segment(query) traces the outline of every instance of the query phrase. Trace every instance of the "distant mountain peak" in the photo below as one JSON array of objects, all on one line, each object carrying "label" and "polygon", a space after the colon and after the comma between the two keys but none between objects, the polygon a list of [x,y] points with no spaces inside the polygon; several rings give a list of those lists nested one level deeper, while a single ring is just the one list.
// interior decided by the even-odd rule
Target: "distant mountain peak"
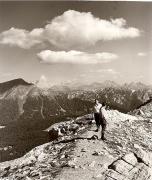
[{"label": "distant mountain peak", "polygon": [[135,90],[140,89],[144,89],[148,87],[148,86],[141,82],[131,82],[129,83],[125,83],[124,86]]},{"label": "distant mountain peak", "polygon": [[6,82],[0,83],[0,93],[4,93],[6,91],[12,88],[20,85],[23,85],[28,86],[33,84],[31,83],[29,83],[24,80],[25,79],[19,78],[18,79],[14,79]]},{"label": "distant mountain peak", "polygon": [[45,75],[41,75],[40,79],[39,80],[36,84],[37,87],[43,89],[48,89],[50,86],[50,82],[49,84],[47,77],[46,79]]}]

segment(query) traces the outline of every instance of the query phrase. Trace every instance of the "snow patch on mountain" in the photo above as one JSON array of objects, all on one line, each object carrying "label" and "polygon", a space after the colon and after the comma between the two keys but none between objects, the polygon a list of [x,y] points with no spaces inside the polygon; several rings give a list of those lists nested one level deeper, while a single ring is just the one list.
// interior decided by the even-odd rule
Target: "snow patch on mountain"
[{"label": "snow patch on mountain", "polygon": [[44,89],[46,89],[50,88],[50,82],[49,84],[48,80],[45,75],[41,75],[41,76],[38,82],[36,83],[37,87]]}]

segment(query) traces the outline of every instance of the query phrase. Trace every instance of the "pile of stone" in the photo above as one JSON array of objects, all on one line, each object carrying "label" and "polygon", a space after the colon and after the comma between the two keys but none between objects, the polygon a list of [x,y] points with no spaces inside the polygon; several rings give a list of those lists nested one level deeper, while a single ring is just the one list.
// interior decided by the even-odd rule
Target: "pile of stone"
[{"label": "pile of stone", "polygon": [[92,122],[93,120],[91,115],[89,114],[85,116],[84,116],[74,119],[73,119],[69,121],[57,123],[53,125],[45,130],[46,131],[49,133],[51,139],[52,136],[53,138],[54,139],[58,139],[56,138],[63,137],[73,135],[77,135],[77,133],[85,129],[88,125],[92,124]]},{"label": "pile of stone", "polygon": [[125,155],[121,158],[115,161],[111,164],[108,166],[108,170],[105,173],[106,180],[111,180],[115,179],[120,180],[152,180],[152,153],[147,153],[141,149],[138,149],[137,152],[133,153],[132,152]]}]

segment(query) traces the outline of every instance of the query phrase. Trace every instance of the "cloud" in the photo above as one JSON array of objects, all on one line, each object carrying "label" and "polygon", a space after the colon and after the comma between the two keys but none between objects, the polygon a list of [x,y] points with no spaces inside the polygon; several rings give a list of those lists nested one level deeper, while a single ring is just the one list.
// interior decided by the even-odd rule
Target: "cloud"
[{"label": "cloud", "polygon": [[93,75],[97,76],[96,75],[100,76],[99,75],[100,72],[100,75],[104,76],[105,75],[114,75],[112,76],[117,75],[120,73],[118,72],[113,69],[109,69],[111,68],[107,69],[91,69],[86,73],[81,74],[78,76],[83,77],[87,77],[87,79],[90,74],[91,76]]},{"label": "cloud", "polygon": [[112,76],[110,75],[113,75],[113,77],[121,74],[119,73],[121,72],[117,72],[116,70],[109,68],[107,69],[91,69],[90,68],[89,73],[93,74],[97,74],[100,75],[98,74],[102,75],[100,74],[105,75],[107,76],[108,75]]},{"label": "cloud", "polygon": [[147,53],[143,52],[139,52],[137,55],[141,57],[143,57],[147,56]]},{"label": "cloud", "polygon": [[58,51],[44,50],[37,54],[38,57],[42,63],[58,64],[61,63],[78,64],[92,64],[105,63],[109,62],[118,58],[119,57],[115,54],[110,53],[106,52],[91,54],[85,52],[75,51]]},{"label": "cloud", "polygon": [[63,15],[54,18],[50,24],[46,25],[45,30],[45,34],[48,38],[48,41],[53,44],[59,47],[67,47],[67,48],[83,46],[93,45],[99,41],[101,40],[104,41],[126,38],[131,38],[138,37],[140,34],[139,30],[135,28],[131,27],[127,28],[126,26],[125,28],[126,22],[123,18],[117,19],[112,19],[109,21],[94,17],[89,11],[88,13],[75,11],[74,10],[70,10],[65,12],[64,11]]},{"label": "cloud", "polygon": [[114,74],[112,75],[116,74],[120,74],[118,72],[113,69],[99,69],[95,72],[102,73]]},{"label": "cloud", "polygon": [[91,12],[80,12],[72,10],[68,10],[61,15],[54,18],[43,28],[36,28],[30,31],[23,29],[12,28],[8,30],[1,33],[0,36],[0,44],[6,44],[23,48],[27,49],[38,44],[42,43],[47,42],[57,47],[64,49],[79,49],[82,47],[95,45],[99,41],[105,41],[121,39],[126,38],[134,38],[140,36],[140,32],[137,28],[131,27],[127,27],[126,20],[122,18],[113,19],[109,20],[101,19],[93,16]]},{"label": "cloud", "polygon": [[30,32],[26,30],[22,29],[18,29],[13,27],[12,28],[8,30],[1,33],[0,36],[0,43],[3,44],[7,44],[11,46],[16,46],[21,48],[28,49],[35,45],[42,43],[42,39],[41,34],[43,31],[43,29],[34,29]]}]

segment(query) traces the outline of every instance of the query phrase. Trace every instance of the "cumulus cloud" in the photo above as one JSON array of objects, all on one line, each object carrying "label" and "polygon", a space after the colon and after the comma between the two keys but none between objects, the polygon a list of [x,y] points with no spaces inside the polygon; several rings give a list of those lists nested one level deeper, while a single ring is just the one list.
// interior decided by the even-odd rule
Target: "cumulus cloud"
[{"label": "cumulus cloud", "polygon": [[80,12],[72,10],[68,10],[61,15],[54,18],[43,28],[38,28],[31,30],[33,31],[29,31],[22,29],[12,28],[8,30],[1,33],[0,36],[0,44],[8,44],[12,46],[17,46],[23,48],[29,48],[33,46],[44,42],[48,42],[53,45],[60,48],[64,49],[75,48],[79,49],[81,47],[95,45],[99,41],[106,41],[127,38],[134,38],[140,36],[140,31],[136,28],[132,27],[128,27],[125,19],[121,18],[114,19],[108,20],[98,18],[93,16],[91,12]]},{"label": "cumulus cloud", "polygon": [[118,58],[119,57],[115,54],[110,53],[106,52],[92,54],[84,52],[76,51],[58,51],[44,50],[37,54],[37,55],[41,62],[46,63],[55,64],[62,63],[79,64],[91,64],[106,63]]},{"label": "cumulus cloud", "polygon": [[141,57],[147,56],[147,53],[143,52],[139,52],[137,55]]},{"label": "cumulus cloud", "polygon": [[21,48],[27,49],[30,48],[35,45],[38,44],[42,43],[42,39],[41,34],[43,31],[43,29],[33,29],[31,32],[27,31],[28,30],[13,28],[12,26],[12,28],[8,30],[1,33],[0,36],[0,43],[3,44],[7,44],[11,46],[17,46]]},{"label": "cumulus cloud", "polygon": [[60,16],[54,18],[50,24],[46,25],[45,29],[45,33],[48,38],[49,36],[48,40],[53,44],[60,47],[76,47],[89,45],[93,45],[97,42],[101,40],[105,41],[107,40],[111,40],[125,38],[133,38],[139,36],[140,33],[138,29],[131,27],[125,27],[126,23],[126,22],[123,18],[117,19],[111,19],[110,21],[94,17],[89,11],[88,13],[82,12],[78,12],[73,10],[69,10],[64,13]]}]

